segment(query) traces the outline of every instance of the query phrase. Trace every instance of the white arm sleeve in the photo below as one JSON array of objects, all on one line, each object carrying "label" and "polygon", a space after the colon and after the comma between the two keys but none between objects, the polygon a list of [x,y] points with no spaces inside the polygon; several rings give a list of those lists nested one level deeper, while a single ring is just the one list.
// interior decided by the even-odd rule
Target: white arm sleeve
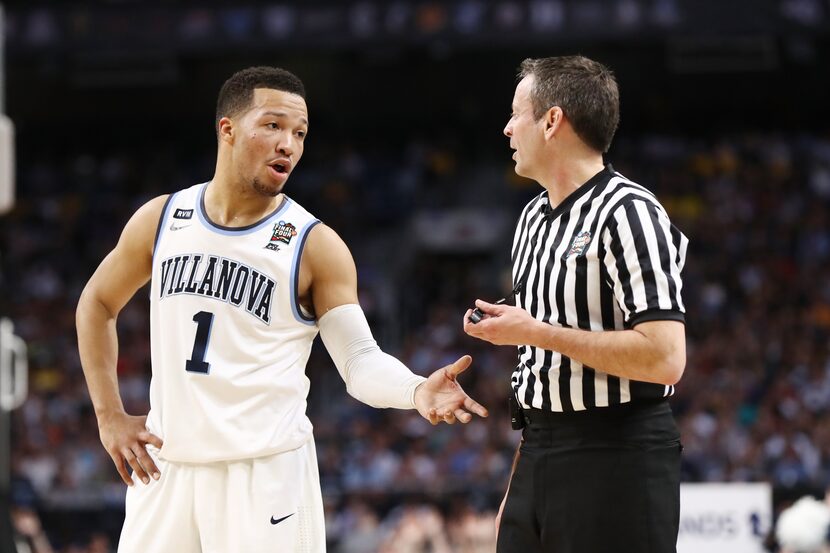
[{"label": "white arm sleeve", "polygon": [[358,400],[373,407],[407,409],[414,408],[414,395],[416,387],[427,379],[413,373],[397,359],[381,351],[373,337],[365,316],[360,306],[356,304],[346,304],[335,308],[323,315],[318,321],[322,340],[346,385],[348,393]]}]

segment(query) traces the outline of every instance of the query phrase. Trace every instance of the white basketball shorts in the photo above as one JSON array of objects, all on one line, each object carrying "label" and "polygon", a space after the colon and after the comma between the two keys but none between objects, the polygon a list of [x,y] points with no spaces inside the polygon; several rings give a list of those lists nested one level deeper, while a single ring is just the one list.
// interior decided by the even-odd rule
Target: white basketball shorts
[{"label": "white basketball shorts", "polygon": [[118,548],[118,553],[325,553],[324,515],[314,440],[310,440],[298,449],[265,457],[237,461],[200,464],[166,462],[158,458],[156,448],[148,447],[161,473],[161,478],[146,485],[136,478],[133,486],[127,489],[126,514]]}]

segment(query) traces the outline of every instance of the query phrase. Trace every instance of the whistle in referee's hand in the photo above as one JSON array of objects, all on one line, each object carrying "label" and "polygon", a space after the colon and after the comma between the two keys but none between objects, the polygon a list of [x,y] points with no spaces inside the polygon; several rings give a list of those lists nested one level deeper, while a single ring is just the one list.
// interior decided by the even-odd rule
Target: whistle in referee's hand
[{"label": "whistle in referee's hand", "polygon": [[484,314],[477,306],[472,312],[468,319],[470,323],[475,324],[479,323],[484,317]]},{"label": "whistle in referee's hand", "polygon": [[[477,324],[484,318],[485,314],[479,307],[475,307],[472,312],[468,320],[473,324]],[[520,288],[522,287],[518,284],[513,290],[509,296],[500,299],[495,302],[494,305],[500,305],[512,300],[512,299]]]}]

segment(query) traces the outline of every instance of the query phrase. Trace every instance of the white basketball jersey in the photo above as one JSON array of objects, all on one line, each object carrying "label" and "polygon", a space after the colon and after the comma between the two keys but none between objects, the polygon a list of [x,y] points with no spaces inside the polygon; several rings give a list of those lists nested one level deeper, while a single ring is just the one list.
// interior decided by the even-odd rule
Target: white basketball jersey
[{"label": "white basketball jersey", "polygon": [[286,196],[275,212],[255,224],[235,229],[218,225],[209,220],[204,207],[205,183],[171,194],[160,218],[154,251],[151,297],[152,374],[148,428],[165,441],[159,456],[167,460],[181,462],[225,461],[268,455],[301,447],[311,436],[312,426],[306,415],[306,399],[310,387],[304,370],[318,328],[314,319],[305,315],[298,304],[297,284],[300,258],[309,230],[319,221]]}]

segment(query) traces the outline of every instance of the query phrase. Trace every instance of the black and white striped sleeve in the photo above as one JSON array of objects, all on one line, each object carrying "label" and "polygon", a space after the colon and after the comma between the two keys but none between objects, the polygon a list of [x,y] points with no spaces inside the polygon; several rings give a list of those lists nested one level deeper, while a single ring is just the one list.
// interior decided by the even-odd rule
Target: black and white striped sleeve
[{"label": "black and white striped sleeve", "polygon": [[660,205],[641,196],[624,202],[609,215],[602,236],[605,254],[603,261],[616,300],[623,313],[628,329],[642,322],[654,320],[675,320],[684,322],[685,308],[681,297],[682,285],[681,272],[685,261],[688,239],[672,225],[666,213]]}]

